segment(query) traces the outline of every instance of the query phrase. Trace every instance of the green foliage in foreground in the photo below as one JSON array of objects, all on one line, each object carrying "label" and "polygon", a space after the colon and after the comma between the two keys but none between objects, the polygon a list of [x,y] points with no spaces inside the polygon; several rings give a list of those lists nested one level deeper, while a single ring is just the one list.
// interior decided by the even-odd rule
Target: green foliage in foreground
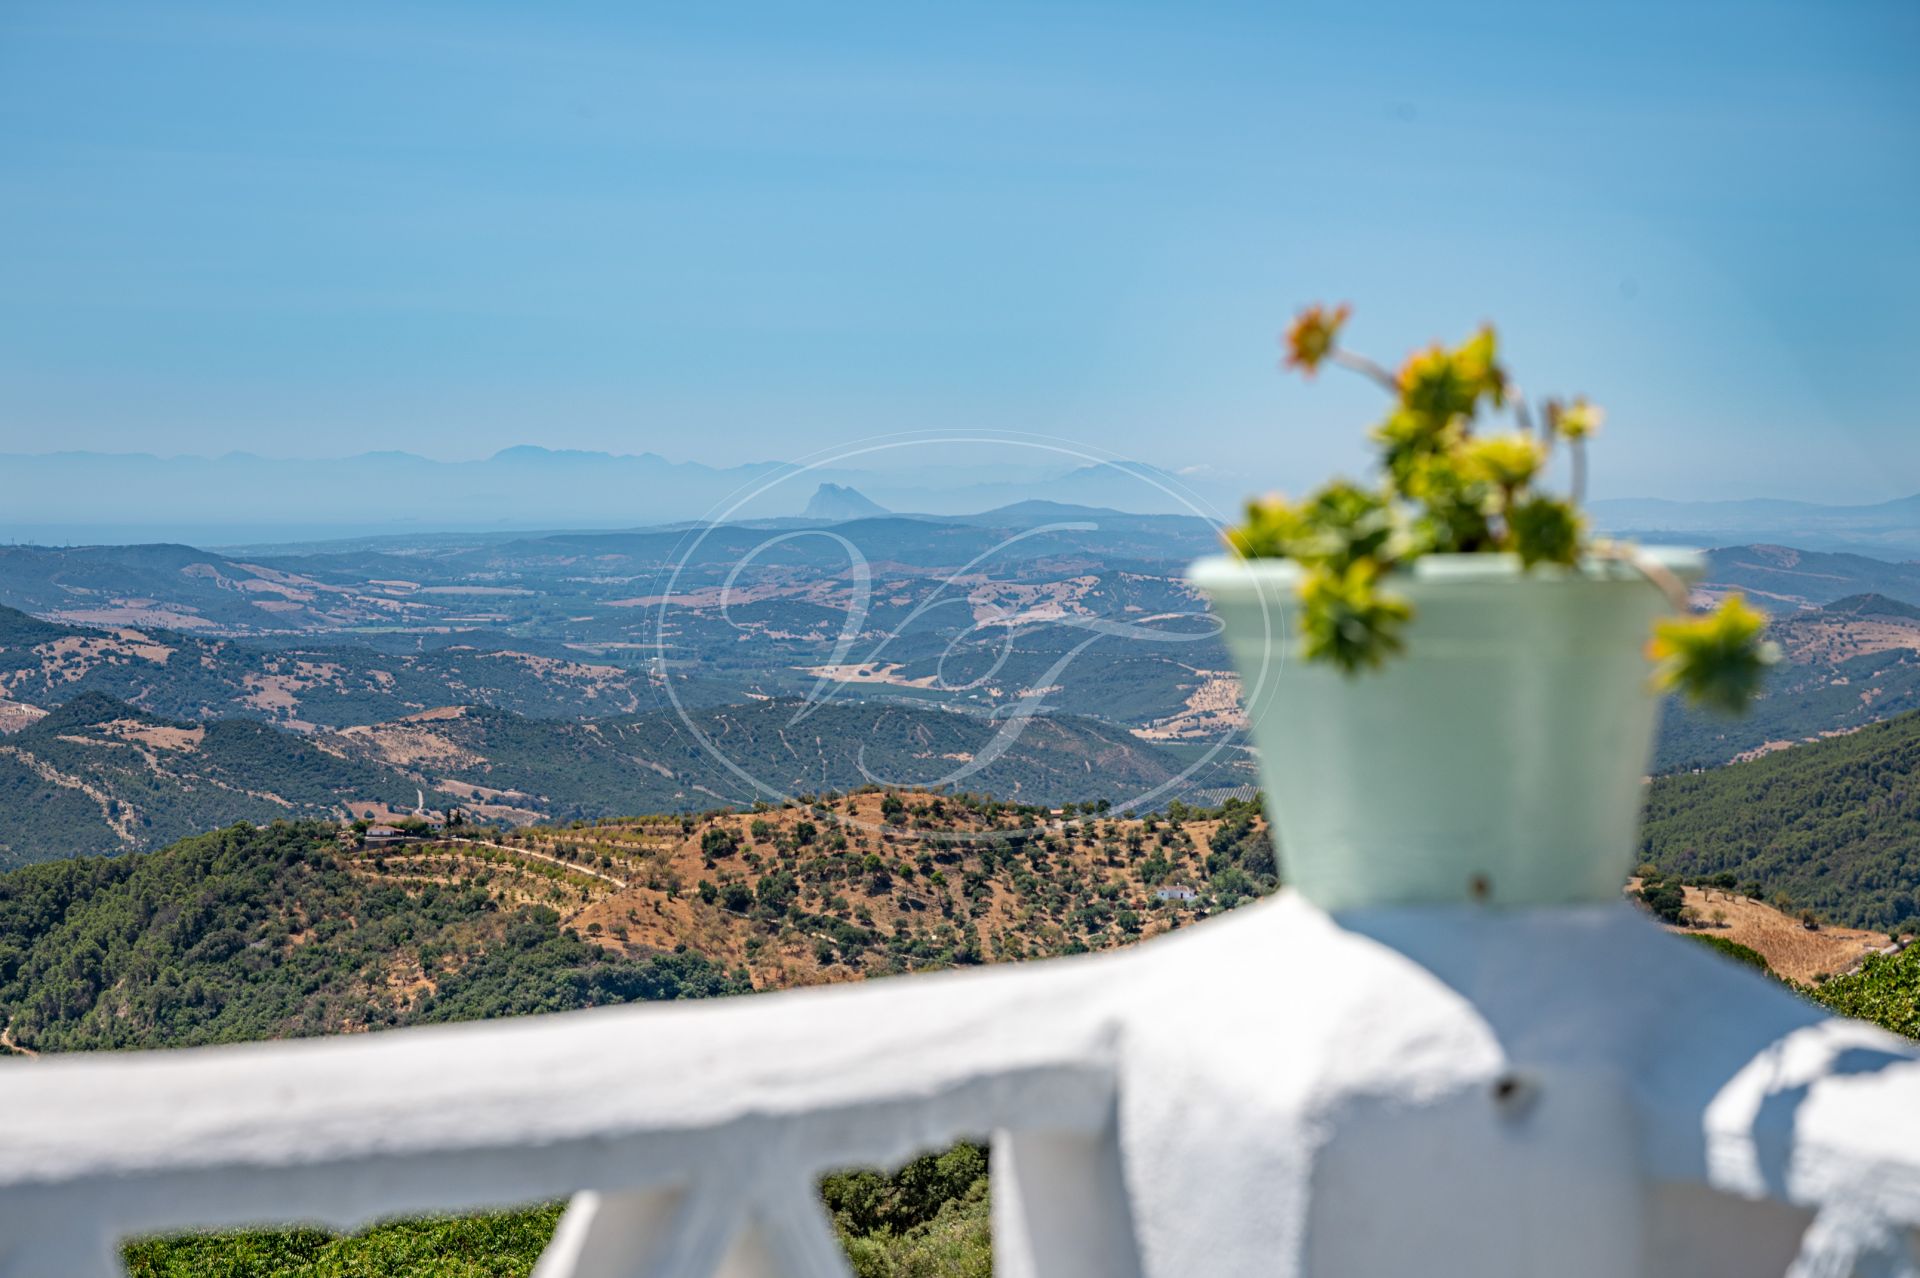
[{"label": "green foliage in foreground", "polygon": [[984,1147],[963,1143],[946,1152],[921,1156],[891,1175],[865,1171],[836,1174],[823,1179],[822,1194],[858,1278],[988,1278],[992,1271],[988,1199],[988,1160]]},{"label": "green foliage in foreground", "polygon": [[957,1197],[944,1203],[932,1219],[899,1235],[853,1236],[840,1232],[856,1278],[991,1278],[992,1262],[987,1180],[983,1176]]},{"label": "green foliage in foreground", "polygon": [[[159,853],[47,863],[0,875],[0,1025],[11,1024],[14,1039],[43,1051],[154,1048],[254,1040],[745,992],[748,980],[694,953],[621,958],[559,928],[557,914],[540,906],[504,911],[479,886],[426,885],[413,892],[353,875],[335,850],[330,824],[280,823],[265,827],[239,826],[183,841]],[[432,993],[410,992],[407,976],[431,977]]]},{"label": "green foliage in foreground", "polygon": [[1840,1015],[1867,1020],[1912,1038],[1920,1039],[1920,945],[1913,945],[1895,955],[1869,955],[1858,970],[1835,978],[1818,987],[1802,991]]},{"label": "green foliage in foreground", "polygon": [[[390,1222],[348,1237],[312,1229],[207,1233],[141,1240],[124,1249],[130,1278],[440,1278],[526,1278],[558,1223],[559,1205],[546,1205],[523,1210],[463,1217],[436,1217]],[[825,1177],[821,1193],[858,1278],[989,1278],[992,1271],[986,1150],[976,1145],[966,1144],[912,1161],[891,1176],[862,1170]]]},{"label": "green foliage in foreground", "polygon": [[531,1273],[558,1220],[560,1207],[549,1205],[526,1210],[461,1217],[436,1217],[386,1223],[360,1234],[345,1237],[314,1229],[207,1233],[139,1241],[123,1250],[129,1278],[356,1278],[524,1278]]}]

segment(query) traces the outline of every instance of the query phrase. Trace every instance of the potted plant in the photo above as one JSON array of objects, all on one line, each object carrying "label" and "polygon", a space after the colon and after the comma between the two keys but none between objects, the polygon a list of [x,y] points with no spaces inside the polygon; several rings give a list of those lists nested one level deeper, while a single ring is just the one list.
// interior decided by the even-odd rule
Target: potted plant
[{"label": "potted plant", "polygon": [[[1761,614],[1733,595],[1704,615],[1690,610],[1687,587],[1704,569],[1697,551],[1631,547],[1589,537],[1581,513],[1586,445],[1601,417],[1586,400],[1546,401],[1536,414],[1498,361],[1494,331],[1484,328],[1459,347],[1419,350],[1395,374],[1339,344],[1348,309],[1312,306],[1286,333],[1287,364],[1310,376],[1325,363],[1344,366],[1381,385],[1391,404],[1373,433],[1381,474],[1371,485],[1336,480],[1299,503],[1276,496],[1249,501],[1244,522],[1226,533],[1230,553],[1196,562],[1189,578],[1213,603],[1240,674],[1285,878],[1323,908],[1475,900],[1515,906],[1615,899],[1633,863],[1641,792],[1663,690],[1733,711],[1745,706],[1776,657]],[[1570,491],[1558,496],[1545,481],[1564,456]]]}]

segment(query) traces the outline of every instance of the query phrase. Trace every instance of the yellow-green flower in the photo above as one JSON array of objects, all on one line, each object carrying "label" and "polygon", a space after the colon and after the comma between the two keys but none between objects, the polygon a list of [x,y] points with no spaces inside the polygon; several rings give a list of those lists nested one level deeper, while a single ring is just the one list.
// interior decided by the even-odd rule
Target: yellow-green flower
[{"label": "yellow-green flower", "polygon": [[[1285,334],[1286,364],[1310,374],[1330,359],[1384,385],[1393,407],[1371,433],[1384,472],[1376,488],[1336,480],[1298,503],[1275,497],[1249,502],[1244,522],[1224,533],[1227,543],[1244,557],[1287,557],[1301,566],[1299,637],[1306,658],[1333,663],[1348,675],[1379,664],[1402,648],[1412,609],[1405,599],[1381,591],[1392,572],[1426,555],[1512,552],[1529,568],[1542,563],[1575,565],[1590,542],[1578,508],[1586,469],[1584,441],[1599,431],[1604,414],[1584,398],[1545,401],[1539,434],[1524,412],[1515,413],[1524,429],[1482,437],[1475,432],[1482,408],[1506,408],[1510,389],[1492,328],[1484,327],[1456,348],[1435,345],[1413,353],[1395,374],[1338,345],[1350,308],[1315,305],[1300,313]],[[1735,712],[1760,690],[1778,649],[1763,638],[1765,618],[1736,598],[1709,614],[1661,622],[1649,647],[1661,685]],[[1538,486],[1556,441],[1570,444],[1573,497],[1568,499],[1541,492]],[[1641,570],[1658,579],[1660,570],[1642,561]]]},{"label": "yellow-green flower", "polygon": [[1306,575],[1300,584],[1302,655],[1308,660],[1327,660],[1349,675],[1381,665],[1387,657],[1404,649],[1403,629],[1414,613],[1405,599],[1377,590],[1379,566],[1363,558],[1344,568],[1318,567]]},{"label": "yellow-green flower", "polygon": [[1496,408],[1504,405],[1507,381],[1504,369],[1497,362],[1495,331],[1484,326],[1474,337],[1452,352],[1437,344],[1413,354],[1403,366],[1398,376],[1403,407],[1442,426],[1460,417],[1473,418],[1483,398]]},{"label": "yellow-green flower", "polygon": [[1294,546],[1307,532],[1303,509],[1277,493],[1250,500],[1246,504],[1244,522],[1224,532],[1225,540],[1232,549],[1245,558],[1271,558],[1290,557]]},{"label": "yellow-green flower", "polygon": [[1516,504],[1506,512],[1506,524],[1513,548],[1520,556],[1524,566],[1529,567],[1541,562],[1572,565],[1579,555],[1582,527],[1582,521],[1570,503],[1550,497],[1536,496]]},{"label": "yellow-green flower", "polygon": [[1648,656],[1657,663],[1656,682],[1662,689],[1681,692],[1693,703],[1708,705],[1731,714],[1741,714],[1763,685],[1767,670],[1780,659],[1777,646],[1763,638],[1767,617],[1737,595],[1728,595],[1713,612],[1688,617],[1664,619],[1656,623],[1655,634],[1648,646]]},{"label": "yellow-green flower", "polygon": [[1480,479],[1508,493],[1529,485],[1546,462],[1545,447],[1533,436],[1519,431],[1465,440],[1456,451],[1461,470],[1468,477]]},{"label": "yellow-green flower", "polygon": [[1545,418],[1549,429],[1560,437],[1571,440],[1588,438],[1597,433],[1604,419],[1604,411],[1581,396],[1565,404],[1555,400],[1548,400],[1545,406]]},{"label": "yellow-green flower", "polygon": [[1345,304],[1330,308],[1315,303],[1301,312],[1282,338],[1286,353],[1283,359],[1284,366],[1301,370],[1304,375],[1311,376],[1336,347],[1339,331],[1351,314],[1351,308]]}]

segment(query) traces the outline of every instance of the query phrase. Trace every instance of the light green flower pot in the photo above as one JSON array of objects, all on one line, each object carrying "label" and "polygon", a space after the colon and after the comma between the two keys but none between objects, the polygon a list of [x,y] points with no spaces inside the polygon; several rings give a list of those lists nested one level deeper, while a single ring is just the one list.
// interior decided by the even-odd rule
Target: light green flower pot
[{"label": "light green flower pot", "polygon": [[[1298,566],[1287,560],[1202,559],[1188,577],[1211,600],[1240,673],[1285,880],[1309,899],[1328,910],[1388,904],[1482,901],[1505,906],[1616,900],[1635,860],[1637,825],[1659,707],[1644,649],[1654,620],[1671,609],[1663,592],[1632,567],[1610,560],[1524,573],[1511,555],[1450,555],[1422,558],[1389,583],[1416,608],[1404,652],[1378,669],[1353,676],[1297,656]],[[1688,582],[1700,579],[1705,563],[1696,551],[1650,547],[1639,552]]]}]

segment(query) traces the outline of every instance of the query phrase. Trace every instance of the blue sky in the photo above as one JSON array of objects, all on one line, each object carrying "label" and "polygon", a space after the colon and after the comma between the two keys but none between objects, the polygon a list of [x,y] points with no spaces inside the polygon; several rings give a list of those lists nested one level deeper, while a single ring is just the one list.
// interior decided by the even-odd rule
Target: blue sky
[{"label": "blue sky", "polygon": [[1900,2],[1694,5],[1173,5],[98,4],[12,2],[0,8],[0,453],[83,449],[315,457],[394,447],[454,460],[528,442],[723,463],[794,456],[893,431],[1011,430],[1083,442],[1152,462],[1296,489],[1359,462],[1372,393],[1325,379],[1306,387],[1275,372],[1275,335],[1298,303],[1325,296],[1357,304],[1353,342],[1385,356],[1494,318],[1528,387],[1591,393],[1611,410],[1594,469],[1599,494],[1875,500],[1920,491],[1920,415],[1906,383],[1920,332],[1920,5]]}]

